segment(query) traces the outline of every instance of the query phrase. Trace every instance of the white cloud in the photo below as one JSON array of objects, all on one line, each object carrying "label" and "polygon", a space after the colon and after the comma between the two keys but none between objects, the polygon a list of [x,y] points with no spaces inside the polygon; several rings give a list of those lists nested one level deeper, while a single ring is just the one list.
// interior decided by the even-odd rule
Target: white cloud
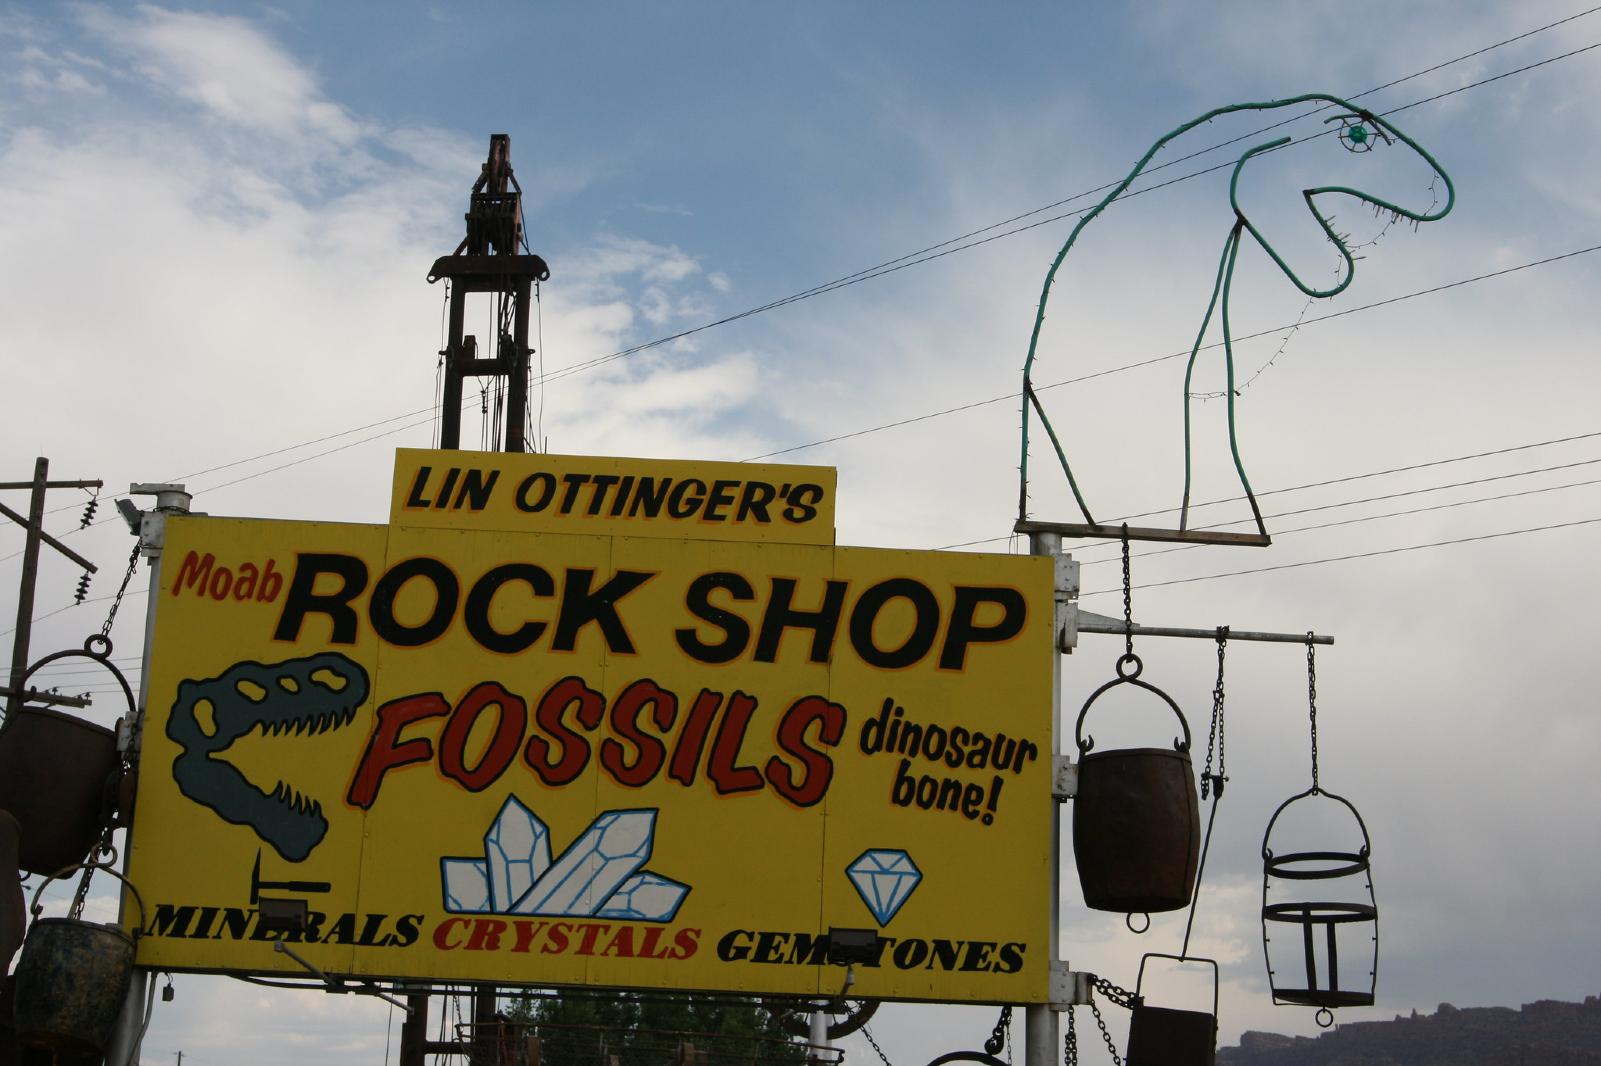
[{"label": "white cloud", "polygon": [[81,24],[108,46],[125,52],[144,76],[227,124],[284,136],[314,135],[337,144],[351,144],[362,135],[362,127],[343,107],[323,98],[313,74],[245,18],[166,9],[143,4],[126,16],[101,6],[80,9]]}]

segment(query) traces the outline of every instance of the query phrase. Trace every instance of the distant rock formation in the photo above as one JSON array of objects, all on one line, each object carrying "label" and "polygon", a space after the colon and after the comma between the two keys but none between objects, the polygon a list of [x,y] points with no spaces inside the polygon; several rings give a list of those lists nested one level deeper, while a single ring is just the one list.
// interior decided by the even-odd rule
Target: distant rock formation
[{"label": "distant rock formation", "polygon": [[1601,998],[1589,995],[1581,1004],[1546,1000],[1526,1004],[1519,1010],[1501,1007],[1460,1009],[1442,1003],[1433,1015],[1398,1016],[1392,1021],[1346,1023],[1312,1038],[1251,1031],[1242,1034],[1239,1046],[1218,1049],[1217,1066],[1601,1066]]}]

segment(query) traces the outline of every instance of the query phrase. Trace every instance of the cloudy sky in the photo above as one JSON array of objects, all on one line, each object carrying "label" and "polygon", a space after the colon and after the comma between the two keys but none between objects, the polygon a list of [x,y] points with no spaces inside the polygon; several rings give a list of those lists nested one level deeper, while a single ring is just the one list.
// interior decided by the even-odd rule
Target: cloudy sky
[{"label": "cloudy sky", "polygon": [[[1121,177],[1159,135],[1216,106],[1320,91],[1358,97],[1432,152],[1457,183],[1451,216],[1414,229],[1346,201],[1331,208],[1363,259],[1343,295],[1310,303],[1250,244],[1241,251],[1233,303],[1241,455],[1276,538],[1272,548],[1136,549],[1134,615],[1149,624],[1335,634],[1317,661],[1322,782],[1358,805],[1370,828],[1383,933],[1378,1006],[1341,1019],[1601,993],[1600,873],[1595,552],[1601,527],[1601,371],[1594,357],[1601,208],[1596,192],[1601,14],[1570,3],[1141,4],[1126,11],[1074,4],[325,4],[0,6],[0,351],[7,385],[0,480],[23,480],[42,454],[55,478],[183,482],[210,514],[382,522],[392,448],[430,446],[443,292],[424,281],[432,259],[452,250],[489,133],[509,132],[532,245],[552,266],[538,309],[545,382],[533,394],[542,440],[552,452],[818,463],[838,467],[840,543],[1016,552],[1019,374],[1046,269],[1093,190]],[[1443,186],[1403,147],[1354,156],[1322,133],[1329,111],[1222,118],[1173,142],[1137,188],[1185,179],[1117,204],[1088,228],[1057,280],[1034,374],[1096,517],[1172,525],[1181,490],[1183,358],[1195,336],[1231,219],[1226,166],[1248,147],[1287,133],[1292,147],[1254,162],[1241,201],[1304,278],[1332,282],[1339,262],[1300,204],[1304,186],[1351,183],[1418,209],[1442,202]],[[1275,804],[1308,784],[1305,658],[1298,646],[1233,643],[1228,658],[1228,774],[1192,946],[1221,962],[1223,1041],[1247,1029],[1313,1033],[1310,1011],[1269,1005],[1259,928],[1261,833]],[[399,1025],[385,1005],[180,975],[173,1004],[158,1004],[142,1059],[200,1065],[379,1061]],[[41,569],[34,654],[76,645],[103,622],[130,546],[109,506],[80,534],[81,492],[52,492],[47,527],[101,565],[86,604],[71,606],[76,572],[53,557]],[[1183,916],[1161,919],[1143,939],[1080,904],[1071,867],[1063,880],[1062,957],[1128,986],[1143,950],[1177,951]],[[1207,525],[1242,519],[1223,423],[1221,352],[1208,351],[1196,371],[1196,500]],[[982,1042],[994,1012],[887,1006],[873,1030],[895,1066]],[[1204,734],[1216,653],[1210,641],[1142,641],[1148,676],[1174,694]],[[1062,671],[1069,714],[1110,674],[1120,641],[1088,635]],[[1031,517],[1076,521],[1060,470],[1041,439],[1032,453]],[[1086,609],[1117,612],[1115,547],[1080,544]],[[136,675],[145,601],[140,573],[114,629],[118,660]],[[22,540],[0,529],[0,611],[10,629]],[[96,690],[103,682],[59,674],[64,690]]]}]

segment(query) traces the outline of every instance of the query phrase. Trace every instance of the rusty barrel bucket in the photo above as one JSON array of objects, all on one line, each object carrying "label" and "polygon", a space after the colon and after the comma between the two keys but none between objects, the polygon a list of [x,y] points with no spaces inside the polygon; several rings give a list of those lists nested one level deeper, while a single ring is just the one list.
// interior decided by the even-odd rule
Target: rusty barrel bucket
[{"label": "rusty barrel bucket", "polygon": [[[15,975],[13,1022],[20,1045],[64,1054],[103,1053],[110,1040],[133,977],[135,940],[116,926],[85,921],[77,918],[39,918],[39,898],[45,886],[58,877],[86,867],[72,866],[58,872],[39,886],[32,904],[34,922],[28,932]],[[139,907],[141,930],[146,922],[142,900],[133,885],[109,866],[93,866],[124,881]]]},{"label": "rusty barrel bucket", "polygon": [[[1125,1066],[1214,1066],[1216,1056],[1218,984],[1217,963],[1210,959],[1152,953],[1142,957],[1137,993],[1138,999],[1132,1009]],[[1210,966],[1212,973],[1212,1003],[1210,1012],[1150,1005],[1143,991],[1146,963],[1153,958],[1163,958],[1179,963],[1202,963]]]},{"label": "rusty barrel bucket", "polygon": [[[0,728],[0,808],[15,817],[21,828],[18,862],[22,870],[46,876],[84,861],[108,824],[117,801],[121,770],[115,730],[44,707],[24,704],[7,716]],[[130,715],[136,706],[124,675],[110,662],[111,641],[99,633],[86,640],[83,648],[48,654],[28,669],[19,687],[26,692],[28,679],[43,666],[66,658],[86,658],[108,669],[120,684]]]},{"label": "rusty barrel bucket", "polygon": [[[1075,860],[1086,905],[1093,909],[1133,914],[1169,911],[1186,907],[1191,900],[1199,861],[1200,822],[1195,780],[1189,753],[1190,733],[1182,712],[1170,697],[1139,677],[1143,664],[1130,652],[1117,660],[1117,678],[1096,690],[1085,703],[1075,726],[1075,738],[1081,755],[1073,818]],[[1184,732],[1171,748],[1139,748],[1092,752],[1093,739],[1083,733],[1085,718],[1095,701],[1112,688],[1126,683],[1156,694],[1174,711]]]},{"label": "rusty barrel bucket", "polygon": [[38,874],[49,874],[83,861],[99,838],[105,824],[120,761],[113,730],[43,707],[24,705],[11,714],[0,729],[0,808],[13,814],[21,828],[18,862],[21,869]]}]

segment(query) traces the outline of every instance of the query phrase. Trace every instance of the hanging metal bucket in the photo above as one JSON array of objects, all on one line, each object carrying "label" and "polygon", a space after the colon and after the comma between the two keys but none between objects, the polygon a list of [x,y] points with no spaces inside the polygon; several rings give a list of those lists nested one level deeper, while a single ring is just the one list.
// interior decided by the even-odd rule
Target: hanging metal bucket
[{"label": "hanging metal bucket", "polygon": [[[131,983],[135,954],[135,941],[118,927],[70,918],[39,918],[39,898],[45,886],[58,877],[86,867],[70,867],[42,882],[31,904],[35,919],[28,933],[15,974],[14,1023],[17,1041],[23,1046],[68,1053],[103,1053],[111,1037]],[[94,866],[124,882],[140,909],[139,930],[145,926],[145,909],[136,888],[118,872],[106,866]]]},{"label": "hanging metal bucket", "polygon": [[[1218,999],[1218,969],[1215,960],[1150,952],[1142,958],[1137,989],[1137,999],[1132,1009],[1125,1066],[1213,1066],[1216,1050]],[[1152,958],[1163,958],[1182,963],[1204,963],[1212,967],[1212,1012],[1152,1006],[1144,1000],[1143,989],[1146,962]]]},{"label": "hanging metal bucket", "polygon": [[[109,822],[121,774],[115,730],[44,707],[24,705],[8,716],[0,729],[0,810],[9,811],[21,825],[20,868],[35,874],[50,874],[83,861]],[[27,679],[46,664],[68,657],[87,657],[111,670],[122,686],[131,713],[134,706],[132,694],[120,672],[109,661],[110,641],[97,635],[86,641],[84,650],[62,651],[42,658],[28,670],[20,687],[26,688]]]},{"label": "hanging metal bucket", "polygon": [[19,879],[18,850],[20,831],[17,821],[6,811],[0,809],[0,979],[9,969],[10,961],[22,942],[26,926],[26,911]]},{"label": "hanging metal bucket", "polygon": [[[1200,842],[1200,821],[1195,779],[1189,754],[1190,732],[1177,703],[1156,687],[1138,678],[1143,664],[1131,653],[1118,658],[1117,677],[1090,695],[1078,717],[1074,735],[1081,755],[1073,818],[1075,860],[1086,905],[1093,909],[1133,914],[1177,910],[1190,904],[1196,877]],[[1139,748],[1092,753],[1093,739],[1082,732],[1091,705],[1108,690],[1127,683],[1156,694],[1174,711],[1184,732],[1182,738],[1175,738],[1173,749]]]},{"label": "hanging metal bucket", "polygon": [[[1378,940],[1378,915],[1371,877],[1371,841],[1359,811],[1345,798],[1314,787],[1283,802],[1271,818],[1263,839],[1264,878],[1262,915],[1264,948],[1274,1003],[1319,1007],[1318,1024],[1332,1025],[1331,1008],[1372,1005],[1375,1001]],[[1276,854],[1270,846],[1274,826],[1287,807],[1315,795],[1334,800],[1348,809],[1362,835],[1359,851],[1322,850]],[[1349,946],[1354,939],[1363,949],[1353,982],[1348,950],[1345,969],[1342,976],[1340,945],[1342,931]],[[1309,894],[1305,882],[1320,882]]]}]

